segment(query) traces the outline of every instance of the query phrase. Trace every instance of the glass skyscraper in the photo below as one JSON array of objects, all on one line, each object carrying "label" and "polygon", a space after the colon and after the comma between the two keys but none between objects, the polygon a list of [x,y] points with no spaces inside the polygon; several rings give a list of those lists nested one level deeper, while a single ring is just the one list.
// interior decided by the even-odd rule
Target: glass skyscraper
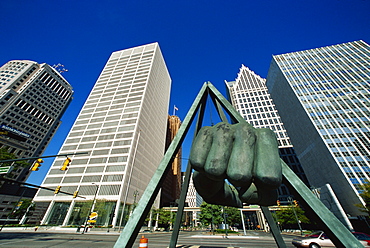
[{"label": "glass skyscraper", "polygon": [[95,224],[105,226],[111,225],[115,226],[123,225],[132,209],[133,205],[137,203],[164,155],[171,81],[165,62],[157,42],[112,53],[69,133],[59,153],[87,152],[89,154],[72,156],[70,165],[66,171],[60,170],[65,158],[60,157],[55,160],[42,184],[43,187],[54,188],[61,186],[60,191],[72,194],[77,191],[80,197],[74,198],[70,195],[60,193],[56,194],[52,191],[40,190],[34,199],[38,207],[44,206],[45,212],[41,221],[42,224],[70,225],[80,225],[84,223],[91,205],[91,200],[96,199],[94,210],[99,214]]},{"label": "glass skyscraper", "polygon": [[365,204],[359,194],[363,189],[362,185],[370,178],[370,116],[370,46],[362,40],[330,46],[273,56],[267,78],[267,86],[275,103],[310,184],[314,187],[321,187],[326,184],[330,185],[346,213],[353,216],[362,214],[354,204]]}]

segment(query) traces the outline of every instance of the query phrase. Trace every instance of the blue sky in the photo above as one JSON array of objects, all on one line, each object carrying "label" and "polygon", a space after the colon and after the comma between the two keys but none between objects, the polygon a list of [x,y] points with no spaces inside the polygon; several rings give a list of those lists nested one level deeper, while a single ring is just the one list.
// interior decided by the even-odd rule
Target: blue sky
[{"label": "blue sky", "polygon": [[[224,80],[234,80],[242,63],[261,76],[266,78],[272,55],[297,51],[362,39],[370,43],[370,0],[287,0],[281,1],[271,0],[245,1],[163,0],[149,1],[107,0],[103,1],[87,0],[32,1],[18,0],[0,0],[0,33],[0,63],[3,64],[13,59],[24,59],[52,64],[62,63],[69,71],[63,74],[74,88],[74,99],[62,119],[63,123],[47,149],[45,155],[57,154],[63,142],[110,54],[115,51],[153,42],[159,43],[172,79],[171,101],[169,111],[170,115],[175,104],[179,109],[177,114],[183,120],[203,82],[210,81],[225,95]],[[53,159],[45,159],[44,166],[37,172],[33,172],[28,181],[37,184],[41,183]],[[186,148],[183,157],[187,156]]]}]

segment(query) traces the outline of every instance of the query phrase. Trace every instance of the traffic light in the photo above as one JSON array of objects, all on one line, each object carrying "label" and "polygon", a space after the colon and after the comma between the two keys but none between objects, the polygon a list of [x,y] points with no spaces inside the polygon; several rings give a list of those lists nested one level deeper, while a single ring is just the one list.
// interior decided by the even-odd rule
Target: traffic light
[{"label": "traffic light", "polygon": [[67,157],[65,161],[63,163],[62,167],[59,169],[63,171],[67,170],[69,165],[70,165],[71,159]]},{"label": "traffic light", "polygon": [[295,200],[293,202],[296,208],[297,207],[299,206],[298,203],[298,202],[299,201]]},{"label": "traffic light", "polygon": [[19,201],[15,208],[17,210],[22,206],[23,202],[24,201]]},{"label": "traffic light", "polygon": [[33,171],[38,171],[40,166],[41,166],[41,163],[45,162],[41,159],[37,159],[31,169]]},{"label": "traffic light", "polygon": [[54,194],[58,194],[60,190],[61,186],[57,186],[54,192]]},{"label": "traffic light", "polygon": [[76,198],[78,195],[78,191],[75,191],[73,195],[73,198]]},{"label": "traffic light", "polygon": [[277,206],[280,206],[280,200],[277,200]]}]

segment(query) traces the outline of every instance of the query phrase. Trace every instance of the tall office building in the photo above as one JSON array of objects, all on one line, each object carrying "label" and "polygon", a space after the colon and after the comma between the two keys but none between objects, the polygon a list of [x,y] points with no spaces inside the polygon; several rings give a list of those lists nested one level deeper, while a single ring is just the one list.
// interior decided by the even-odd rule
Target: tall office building
[{"label": "tall office building", "polygon": [[[41,223],[45,224],[68,225],[83,225],[88,214],[93,198],[97,200],[94,208],[98,215],[96,225],[122,225],[127,219],[132,205],[138,202],[164,155],[171,80],[161,52],[157,42],[112,53],[76,120],[61,149],[60,153],[78,152],[88,152],[87,155],[72,156],[68,170],[62,171],[63,158],[56,158],[42,184],[43,187],[54,188],[61,186],[60,193],[56,194],[52,191],[40,190],[34,199],[38,206],[44,206],[46,210]],[[72,194],[78,191],[79,197],[74,198],[70,195],[62,193],[66,192]]]},{"label": "tall office building", "polygon": [[[192,175],[191,174],[188,188],[188,189],[185,201],[186,206],[189,207],[193,208],[200,207],[200,206],[203,202],[203,198],[199,195],[195,188]],[[183,172],[181,173],[182,177],[182,181],[184,181],[185,177],[185,172]]]},{"label": "tall office building", "polygon": [[[61,117],[72,99],[73,91],[71,86],[57,70],[45,63],[39,64],[33,61],[25,60],[13,60],[0,67],[0,147],[5,149],[19,158],[35,157],[41,156],[57,129],[61,123]],[[29,193],[25,188],[13,183],[6,182],[1,184],[0,191],[0,209],[2,209],[0,219],[6,218],[7,214],[18,200],[20,195],[29,197]],[[29,167],[25,168],[21,167],[14,170],[7,176],[13,179],[24,183],[28,177],[30,172]],[[34,161],[26,161],[32,163]]]},{"label": "tall office building", "polygon": [[[280,156],[288,165],[301,179],[306,184],[308,184],[307,179],[299,162],[296,156],[292,145],[276,108],[266,86],[266,78],[265,80],[245,66],[243,64],[235,81],[225,82],[227,87],[229,100],[237,111],[241,114],[246,121],[256,128],[268,128],[274,131],[278,141]],[[285,185],[282,185],[279,189],[279,201],[286,201],[290,194]]]},{"label": "tall office building", "polygon": [[310,184],[315,187],[323,187],[326,183],[330,185],[343,208],[346,213],[353,216],[362,214],[354,204],[364,204],[363,200],[359,195],[366,180],[370,180],[370,124],[369,120],[370,112],[370,46],[362,40],[330,46],[273,56],[267,78],[267,86],[275,103]]},{"label": "tall office building", "polygon": [[[181,164],[182,149],[180,148],[173,161],[170,169],[166,176],[161,188],[160,201],[160,207],[166,207],[173,206],[177,205],[177,201],[180,197],[181,189],[181,168],[182,162]],[[170,145],[172,141],[176,135],[181,125],[180,117],[173,115],[168,117],[168,121],[166,141],[166,150]]]}]

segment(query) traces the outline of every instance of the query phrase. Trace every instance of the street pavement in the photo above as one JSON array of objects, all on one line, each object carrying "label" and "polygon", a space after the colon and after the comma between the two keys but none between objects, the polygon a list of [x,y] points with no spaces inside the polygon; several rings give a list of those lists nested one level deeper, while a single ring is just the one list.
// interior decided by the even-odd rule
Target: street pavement
[{"label": "street pavement", "polygon": [[[120,233],[111,229],[108,233],[107,229],[93,230],[89,231],[85,234],[77,233],[75,228],[47,228],[41,227],[36,231],[32,228],[4,228],[0,233],[0,247],[22,248],[27,247],[31,248],[36,247],[60,248],[69,247],[85,247],[92,248],[113,247]],[[248,231],[246,236],[242,235],[210,235],[209,233],[198,231],[181,231],[178,238],[177,247],[190,248],[208,248],[215,247],[222,248],[236,247],[240,248],[245,247],[251,248],[252,247],[275,248],[277,246],[271,234],[260,231]],[[163,248],[168,247],[171,236],[171,232],[155,232],[151,233],[140,233],[132,247],[139,247],[139,241],[143,234],[149,241],[149,247],[154,248]],[[293,236],[284,234],[283,238],[288,248],[294,247],[291,243]]]}]

